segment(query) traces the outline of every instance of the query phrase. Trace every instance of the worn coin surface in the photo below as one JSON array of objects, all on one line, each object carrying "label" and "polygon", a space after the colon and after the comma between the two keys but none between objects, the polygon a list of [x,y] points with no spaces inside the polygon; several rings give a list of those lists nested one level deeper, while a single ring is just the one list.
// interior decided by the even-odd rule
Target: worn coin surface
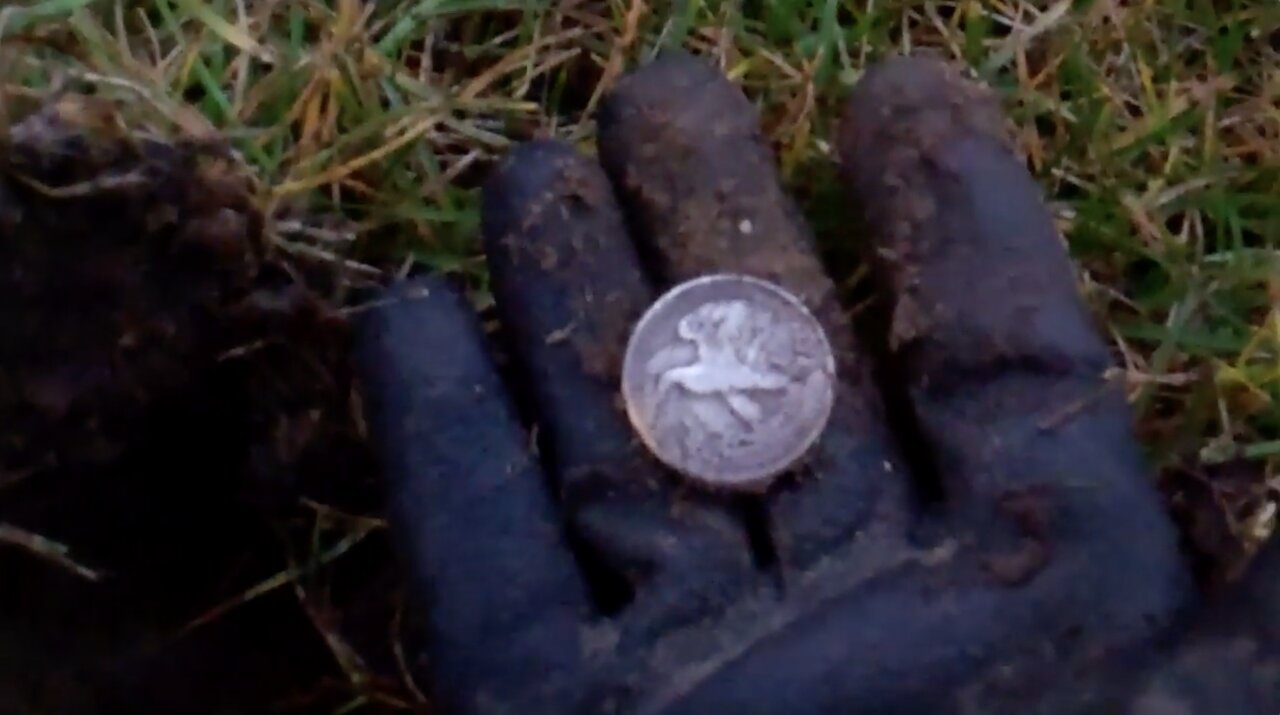
[{"label": "worn coin surface", "polygon": [[831,348],[819,323],[797,298],[772,283],[741,275],[721,274],[700,277],[681,284],[661,296],[638,321],[629,340],[622,370],[622,391],[628,416],[643,442],[659,459],[687,477],[716,487],[757,490],[798,461],[821,433],[831,412],[836,372]]}]

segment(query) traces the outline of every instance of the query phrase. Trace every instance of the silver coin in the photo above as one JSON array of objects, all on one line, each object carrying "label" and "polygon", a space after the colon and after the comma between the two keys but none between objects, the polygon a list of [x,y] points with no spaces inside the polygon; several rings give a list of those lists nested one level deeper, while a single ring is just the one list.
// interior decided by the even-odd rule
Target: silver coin
[{"label": "silver coin", "polygon": [[638,321],[629,340],[622,369],[622,392],[629,419],[645,445],[663,462],[691,479],[716,487],[757,491],[801,459],[824,429],[834,400],[835,368],[831,347],[819,323],[798,299],[773,283],[742,275],[722,274],[700,277],[678,285],[660,297]]}]

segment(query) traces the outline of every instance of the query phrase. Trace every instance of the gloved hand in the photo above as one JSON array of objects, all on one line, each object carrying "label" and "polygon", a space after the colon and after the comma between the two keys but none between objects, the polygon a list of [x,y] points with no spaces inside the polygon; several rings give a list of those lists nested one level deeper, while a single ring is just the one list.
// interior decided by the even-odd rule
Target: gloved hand
[{"label": "gloved hand", "polygon": [[[668,55],[622,79],[599,114],[599,163],[561,143],[539,140],[514,149],[485,186],[483,232],[501,332],[512,359],[499,366],[470,306],[438,276],[397,285],[363,321],[359,346],[370,427],[384,460],[393,523],[427,626],[426,679],[443,713],[1229,713],[1244,715],[1276,695],[1261,619],[1280,593],[1280,560],[1264,556],[1263,574],[1202,631],[1186,625],[1198,603],[1174,533],[1133,438],[1124,395],[1103,377],[1110,358],[1077,294],[1070,265],[1036,185],[1003,139],[1003,118],[994,100],[938,62],[908,57],[870,68],[850,98],[836,144],[850,201],[848,240],[863,247],[890,308],[884,335],[855,336],[794,204],[784,195],[749,100],[709,66],[687,55]],[[619,368],[630,327],[662,287],[708,272],[746,273],[772,281],[799,295],[829,332],[841,380],[831,421],[806,464],[758,496],[715,495],[683,483],[662,469],[635,438],[619,402]]]}]

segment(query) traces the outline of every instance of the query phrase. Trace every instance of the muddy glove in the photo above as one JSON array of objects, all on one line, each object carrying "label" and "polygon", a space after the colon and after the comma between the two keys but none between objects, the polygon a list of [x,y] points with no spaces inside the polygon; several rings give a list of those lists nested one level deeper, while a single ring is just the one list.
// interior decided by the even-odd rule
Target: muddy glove
[{"label": "muddy glove", "polygon": [[[710,66],[685,55],[668,55],[622,79],[599,113],[599,163],[558,142],[535,142],[515,148],[485,186],[483,232],[501,330],[491,341],[466,302],[439,277],[399,285],[363,320],[361,349],[370,427],[383,454],[392,518],[426,623],[425,678],[442,713],[1058,713],[1193,702],[1161,683],[1187,683],[1156,649],[1194,600],[1174,534],[1133,439],[1124,395],[1104,378],[1110,358],[1077,294],[1069,261],[1036,185],[1003,140],[1003,118],[993,99],[932,60],[894,59],[869,70],[849,101],[837,144],[850,202],[847,241],[863,248],[890,305],[881,354],[854,334],[795,206],[784,194],[749,100]],[[684,483],[659,466],[636,439],[619,402],[619,368],[629,329],[661,289],[713,271],[767,278],[799,296],[828,331],[841,379],[831,420],[805,464],[756,497],[713,494]],[[511,359],[494,362],[490,341]]]}]

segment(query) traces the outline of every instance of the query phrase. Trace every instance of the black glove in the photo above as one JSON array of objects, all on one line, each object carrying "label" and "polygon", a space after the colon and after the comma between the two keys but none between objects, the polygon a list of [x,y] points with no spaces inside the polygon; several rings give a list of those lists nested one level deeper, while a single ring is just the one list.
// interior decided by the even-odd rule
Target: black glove
[{"label": "black glove", "polygon": [[[471,307],[438,276],[400,284],[363,320],[360,349],[370,427],[383,456],[395,529],[426,621],[426,680],[442,713],[501,713],[1248,713],[1274,702],[1260,635],[1251,650],[1226,645],[1269,609],[1263,591],[1280,591],[1280,567],[1239,596],[1262,606],[1235,606],[1188,641],[1173,637],[1199,605],[1169,520],[1139,454],[1122,391],[1103,377],[1110,358],[1079,298],[1067,257],[1037,187],[1003,139],[1003,116],[994,100],[938,62],[901,57],[870,69],[849,99],[837,146],[850,201],[848,240],[863,247],[890,306],[882,335],[855,336],[794,204],[784,195],[750,102],[712,68],[686,55],[667,55],[622,80],[599,113],[599,164],[560,142],[538,141],[515,148],[485,188],[483,231],[509,371],[496,361]],[[830,334],[842,381],[830,423],[807,464],[756,498],[705,493],[670,476],[638,444],[620,406],[618,374],[628,331],[661,287],[721,271],[759,275],[800,295]]]}]

